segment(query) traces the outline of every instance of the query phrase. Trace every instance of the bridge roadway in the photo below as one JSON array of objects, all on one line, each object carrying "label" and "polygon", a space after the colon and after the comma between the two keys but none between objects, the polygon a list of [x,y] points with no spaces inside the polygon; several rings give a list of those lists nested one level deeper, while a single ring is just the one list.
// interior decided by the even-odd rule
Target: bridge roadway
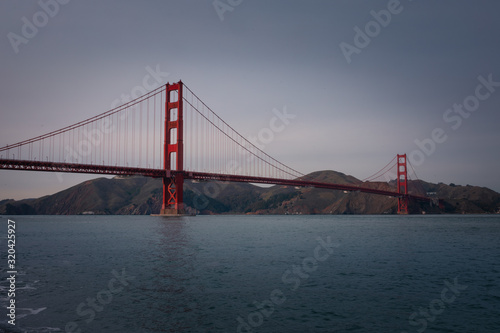
[{"label": "bridge roadway", "polygon": [[[139,175],[157,178],[172,177],[179,173],[177,171],[170,171],[162,169],[157,169],[115,166],[110,166],[87,164],[65,163],[38,161],[4,159],[0,159],[0,169],[53,172],[119,175],[129,176],[134,175]],[[368,193],[393,197],[404,197],[405,195],[395,192],[376,189],[360,186],[319,182],[297,179],[289,180],[285,179],[262,177],[209,173],[186,171],[180,171],[184,174],[184,179],[190,179],[202,181],[212,180],[221,181],[255,183],[303,187],[311,187],[336,190]],[[422,201],[430,201],[432,198],[409,194],[406,197],[413,200]]]}]

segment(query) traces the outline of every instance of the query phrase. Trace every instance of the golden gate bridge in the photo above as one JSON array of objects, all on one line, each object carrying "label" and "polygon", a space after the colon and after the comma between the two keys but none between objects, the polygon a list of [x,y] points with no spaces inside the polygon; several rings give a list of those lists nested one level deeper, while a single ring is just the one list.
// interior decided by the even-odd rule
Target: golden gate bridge
[{"label": "golden gate bridge", "polygon": [[408,193],[408,166],[406,154],[397,155],[388,165],[373,176],[378,177],[392,165],[397,169],[396,186],[394,190],[378,189],[365,185],[340,184],[316,181],[273,158],[239,133],[216,114],[188,87],[181,81],[164,85],[118,107],[55,131],[0,148],[0,169],[117,175],[138,175],[161,178],[163,182],[163,200],[160,215],[171,216],[184,214],[183,185],[185,179],[256,183],[301,187],[312,187],[335,190],[362,192],[398,198],[398,214],[408,214],[409,200],[432,202],[430,197]]}]

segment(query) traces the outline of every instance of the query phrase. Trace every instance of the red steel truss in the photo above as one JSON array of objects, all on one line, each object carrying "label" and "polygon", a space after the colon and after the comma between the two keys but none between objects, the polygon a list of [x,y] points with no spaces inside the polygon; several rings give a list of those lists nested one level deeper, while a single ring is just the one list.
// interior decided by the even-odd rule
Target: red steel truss
[{"label": "red steel truss", "polygon": [[[366,187],[340,184],[328,183],[297,179],[293,180],[274,178],[209,173],[156,169],[151,169],[127,167],[119,167],[92,165],[57,163],[52,162],[5,160],[0,160],[0,169],[5,169],[31,171],[45,171],[54,172],[77,173],[102,174],[119,175],[139,175],[156,178],[169,179],[190,179],[204,181],[216,181],[239,182],[269,184],[276,185],[319,188],[335,190],[358,192],[389,196],[399,198],[401,197],[401,193],[397,192],[381,190]],[[405,198],[420,201],[430,201],[431,199],[427,197],[407,194]]]}]

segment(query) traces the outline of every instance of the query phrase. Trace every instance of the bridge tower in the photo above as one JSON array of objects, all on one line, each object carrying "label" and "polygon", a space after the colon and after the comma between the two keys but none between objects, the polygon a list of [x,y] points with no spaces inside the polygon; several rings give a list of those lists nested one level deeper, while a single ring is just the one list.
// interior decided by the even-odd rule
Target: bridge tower
[{"label": "bridge tower", "polygon": [[[163,201],[160,215],[180,215],[184,214],[183,199],[183,184],[184,180],[183,169],[183,84],[181,80],[178,83],[166,84],[165,119],[164,142],[164,164],[165,174],[163,178]],[[181,171],[174,173],[171,171]]]},{"label": "bridge tower", "polygon": [[400,195],[398,198],[398,209],[397,214],[408,214],[408,206],[409,198],[408,200],[407,166],[407,155],[405,154],[399,155],[398,153],[397,158],[397,190]]}]

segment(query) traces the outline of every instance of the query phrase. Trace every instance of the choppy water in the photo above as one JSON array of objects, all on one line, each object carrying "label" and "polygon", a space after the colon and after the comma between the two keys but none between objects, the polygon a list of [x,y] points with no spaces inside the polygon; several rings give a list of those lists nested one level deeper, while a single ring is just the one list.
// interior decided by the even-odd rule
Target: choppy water
[{"label": "choppy water", "polygon": [[0,287],[0,331],[29,332],[425,332],[500,332],[500,216],[201,216],[179,219],[166,219],[144,216],[14,216],[17,228],[16,331],[7,322],[6,311],[7,299],[7,217],[0,218],[1,280]]}]

